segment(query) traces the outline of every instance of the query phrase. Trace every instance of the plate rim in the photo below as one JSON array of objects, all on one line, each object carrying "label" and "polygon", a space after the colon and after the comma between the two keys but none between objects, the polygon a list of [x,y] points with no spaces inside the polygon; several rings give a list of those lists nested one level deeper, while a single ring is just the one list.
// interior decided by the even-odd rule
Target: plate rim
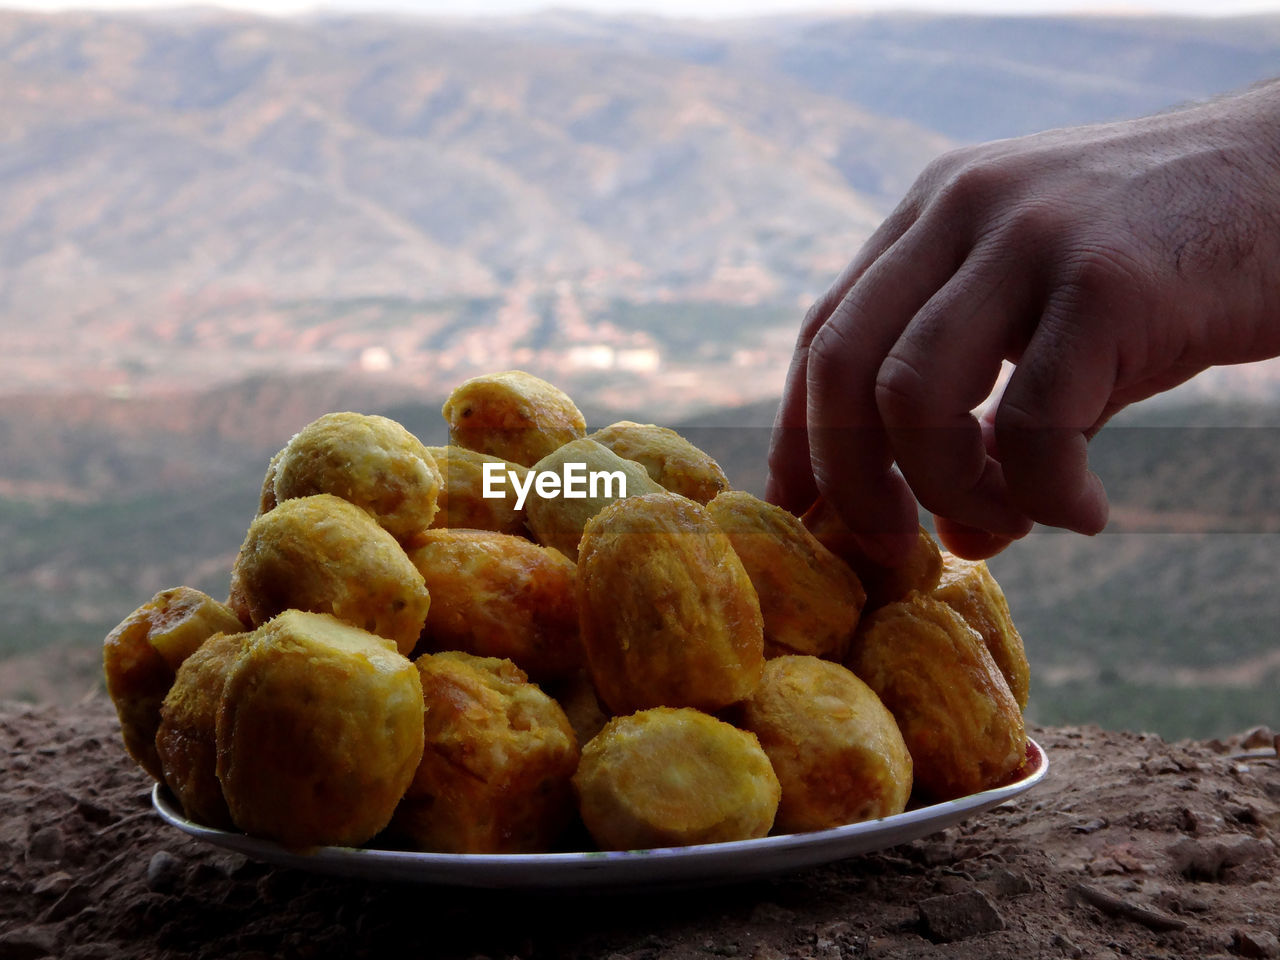
[{"label": "plate rim", "polygon": [[[260,861],[323,872],[470,886],[569,886],[577,882],[602,883],[654,882],[676,874],[710,875],[709,868],[745,856],[757,859],[745,865],[750,876],[802,868],[894,846],[938,831],[1025,793],[1046,777],[1050,767],[1047,751],[1028,735],[1025,771],[1014,781],[973,794],[884,817],[812,832],[776,834],[754,839],[683,846],[617,851],[571,851],[524,854],[467,854],[428,852],[389,848],[322,846],[299,850],[247,834],[208,827],[186,818],[164,784],[156,781],[151,790],[152,807],[166,823],[197,840],[237,851]],[[883,834],[887,842],[874,843]]]}]

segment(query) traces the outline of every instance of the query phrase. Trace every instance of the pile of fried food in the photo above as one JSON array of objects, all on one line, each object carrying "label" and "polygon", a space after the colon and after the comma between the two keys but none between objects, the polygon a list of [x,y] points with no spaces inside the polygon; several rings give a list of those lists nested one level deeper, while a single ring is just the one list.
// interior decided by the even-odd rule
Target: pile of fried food
[{"label": "pile of fried food", "polygon": [[[587,435],[584,417],[565,393],[528,373],[512,371],[467,380],[443,406],[451,444],[429,448],[392,419],[348,413],[328,414],[304,428],[269,462],[259,508],[235,560],[226,604],[186,586],[165,590],[125,619],[104,641],[104,669],[128,753],[176,797],[188,819],[298,847],[367,844],[452,853],[534,853],[593,843],[602,850],[680,846],[821,829],[900,813],[908,804],[953,799],[1008,781],[1025,761],[1028,664],[1002,592],[984,565],[944,555],[923,528],[909,564],[879,568],[862,554],[834,511],[820,502],[802,518],[735,489],[712,458],[670,429],[623,421]],[[573,463],[613,480],[570,498],[530,479]]]}]

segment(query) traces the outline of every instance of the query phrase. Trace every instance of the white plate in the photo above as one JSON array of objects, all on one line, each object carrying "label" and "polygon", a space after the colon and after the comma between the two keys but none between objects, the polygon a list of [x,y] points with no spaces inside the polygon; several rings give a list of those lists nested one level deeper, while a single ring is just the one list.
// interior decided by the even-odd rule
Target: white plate
[{"label": "white plate", "polygon": [[631,888],[670,884],[726,883],[791,871],[890,847],[926,836],[1022,794],[1044,778],[1050,765],[1043,749],[1029,738],[1027,758],[1016,780],[1002,786],[944,803],[913,809],[890,817],[809,833],[778,835],[752,840],[644,850],[510,855],[442,854],[371,848],[320,847],[299,853],[276,843],[238,833],[209,828],[186,819],[168,791],[157,783],[151,796],[162,819],[195,838],[275,865],[352,877],[432,883],[481,888],[540,889],[623,887]]}]

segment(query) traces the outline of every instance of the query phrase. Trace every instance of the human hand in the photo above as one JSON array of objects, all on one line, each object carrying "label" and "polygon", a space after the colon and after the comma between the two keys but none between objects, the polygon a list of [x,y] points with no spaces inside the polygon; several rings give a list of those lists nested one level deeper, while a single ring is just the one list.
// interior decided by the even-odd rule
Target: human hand
[{"label": "human hand", "polygon": [[[1136,121],[1056,131],[957,150],[932,163],[803,322],[776,421],[770,453],[768,498],[799,513],[821,496],[836,508],[873,558],[889,564],[905,556],[917,532],[916,500],[937,515],[939,536],[950,550],[970,558],[990,556],[1038,522],[1091,534],[1104,528],[1108,507],[1101,481],[1088,468],[1087,441],[1117,410],[1171,387],[1212,365],[1260,359],[1280,353],[1280,82],[1229,99]],[[972,412],[989,395],[1005,358],[1017,364],[1003,392],[978,416]]]}]

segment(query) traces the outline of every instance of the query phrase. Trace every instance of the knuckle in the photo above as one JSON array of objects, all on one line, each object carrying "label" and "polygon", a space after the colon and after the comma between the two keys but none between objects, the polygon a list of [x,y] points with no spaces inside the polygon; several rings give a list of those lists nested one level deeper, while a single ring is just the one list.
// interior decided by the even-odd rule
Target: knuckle
[{"label": "knuckle", "polygon": [[802,345],[811,344],[813,338],[830,314],[830,307],[828,302],[829,296],[825,294],[812,304],[807,310],[803,318],[801,325],[800,341]]},{"label": "knuckle", "polygon": [[928,381],[916,366],[898,354],[890,354],[880,366],[875,382],[875,396],[877,408],[887,422],[896,422],[918,420],[927,408],[928,394]]},{"label": "knuckle", "polygon": [[1040,425],[1041,417],[1037,412],[1010,398],[1005,398],[999,405],[995,413],[994,424],[997,445],[1002,453],[1014,454],[1021,449],[1025,442]]},{"label": "knuckle", "polygon": [[1074,305],[1085,310],[1089,305],[1110,300],[1115,293],[1134,289],[1143,273],[1136,259],[1116,245],[1093,243],[1082,246],[1064,258],[1060,268],[1060,286]]},{"label": "knuckle", "polygon": [[953,169],[950,175],[938,188],[937,201],[945,211],[955,214],[969,216],[992,205],[994,201],[1004,195],[1011,180],[1010,175],[999,161],[981,155]]},{"label": "knuckle", "polygon": [[1061,208],[1051,201],[1033,198],[1019,202],[1010,211],[1002,230],[1005,240],[1013,247],[1024,250],[1040,247],[1047,241],[1056,243],[1062,235],[1064,227]]},{"label": "knuckle", "polygon": [[857,356],[857,352],[850,338],[839,325],[828,323],[819,328],[813,335],[810,342],[808,359],[809,375],[811,380],[831,376],[841,367]]}]

